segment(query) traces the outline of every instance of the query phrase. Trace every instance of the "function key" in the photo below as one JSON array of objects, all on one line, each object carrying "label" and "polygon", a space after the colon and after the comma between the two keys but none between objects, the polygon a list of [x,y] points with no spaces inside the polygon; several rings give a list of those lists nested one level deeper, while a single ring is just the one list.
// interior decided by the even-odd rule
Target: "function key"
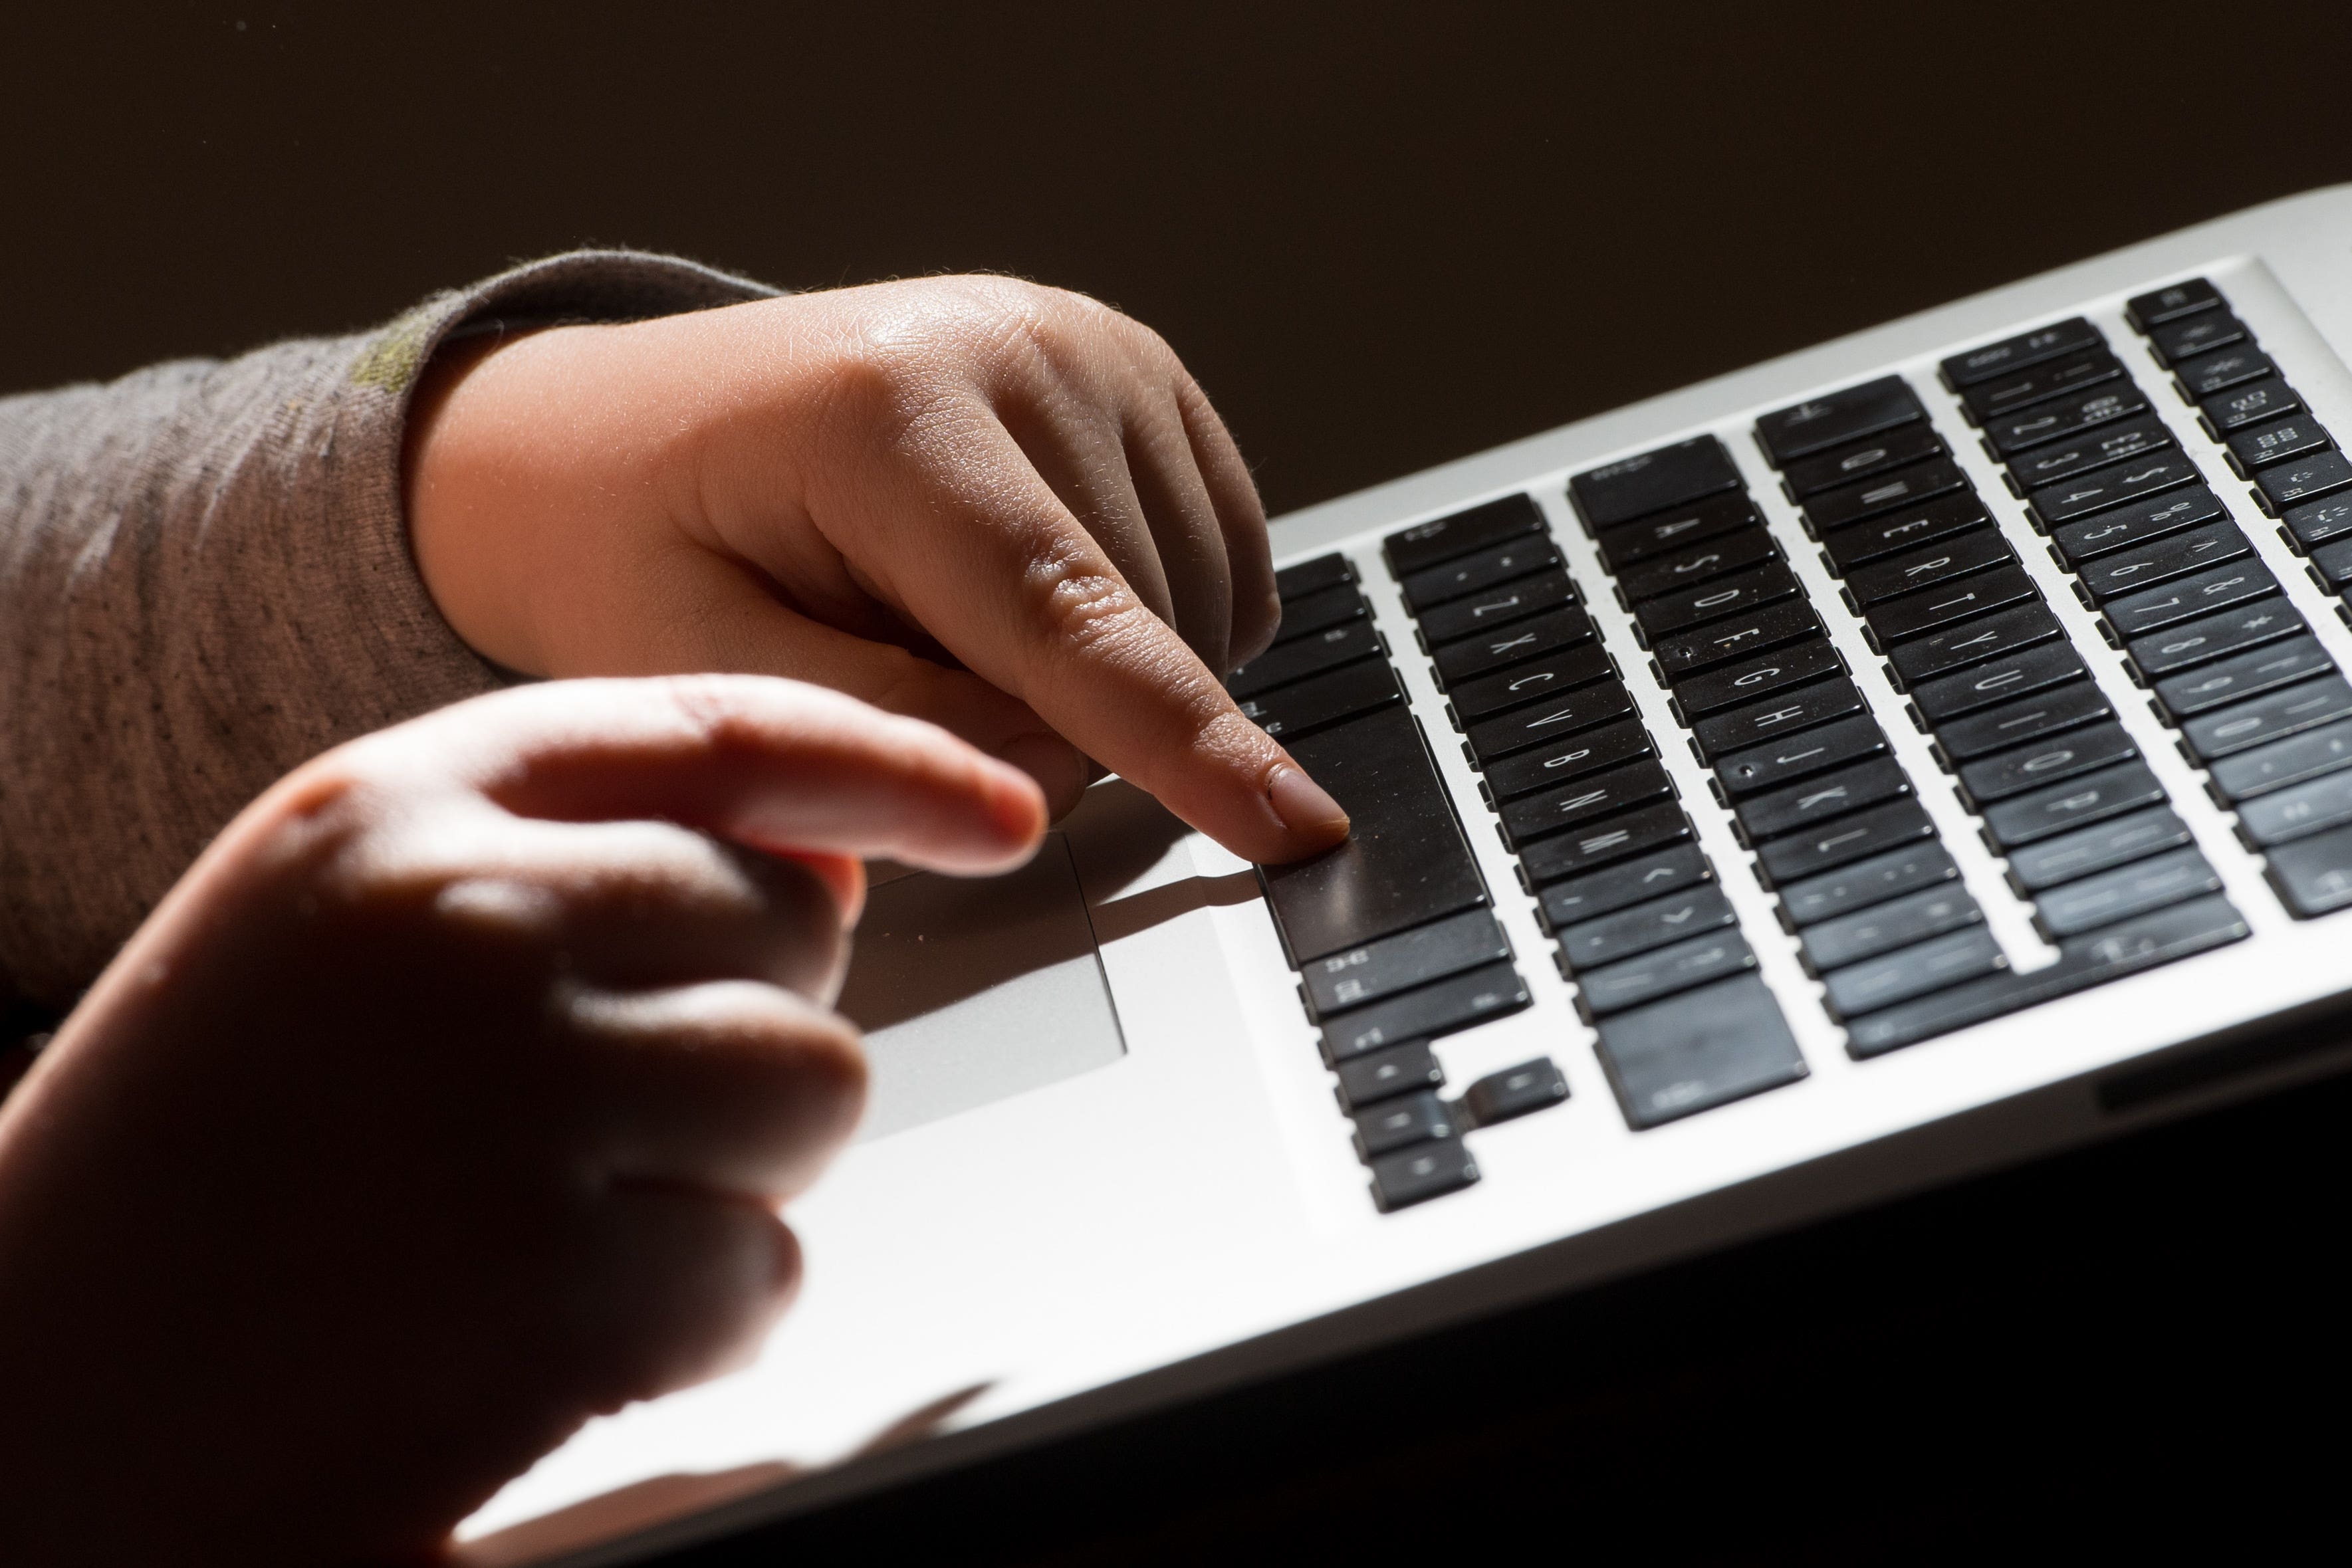
[{"label": "function key", "polygon": [[2202,399],[2200,408],[2215,432],[2224,436],[2248,426],[2300,411],[2300,397],[2280,378],[2269,376]]},{"label": "function key", "polygon": [[2352,532],[2352,497],[2337,497],[2302,504],[2287,509],[2281,518],[2294,545],[2308,550]]},{"label": "function key", "polygon": [[1383,545],[1391,570],[1401,578],[1459,556],[1524,535],[1541,531],[1545,526],[1542,512],[1531,497],[1522,494],[1499,498],[1443,517],[1421,523],[1387,537]]},{"label": "function key", "polygon": [[1497,586],[1437,606],[1418,618],[1421,632],[1432,648],[1575,601],[1575,591],[1564,570],[1548,570],[1538,574]]},{"label": "function key", "polygon": [[2223,302],[2219,291],[2207,280],[2200,277],[2132,298],[2126,305],[2126,314],[2136,329],[2146,336],[2156,327],[2221,306]]},{"label": "function key", "polygon": [[2063,439],[2146,410],[2148,404],[2137,388],[2126,383],[2040,404],[2018,413],[1987,422],[1983,430],[1997,456],[2005,460],[2021,452]]},{"label": "function key", "polygon": [[2241,431],[2229,436],[2226,446],[2242,476],[2261,467],[2302,457],[2327,448],[2332,444],[2328,433],[2307,414],[2292,416]]},{"label": "function key", "polygon": [[1285,601],[1355,580],[1354,569],[1343,554],[1333,553],[1280,569],[1275,575],[1278,597]]},{"label": "function key", "polygon": [[1783,481],[1791,498],[1801,500],[1810,495],[1941,455],[1947,450],[1937,434],[1924,423],[1788,465]]},{"label": "function key", "polygon": [[2086,348],[2105,348],[2105,340],[2096,329],[2084,319],[2075,318],[1945,359],[1940,366],[1948,385],[1956,391],[1971,388],[1994,378]]},{"label": "function key", "polygon": [[1629,1124],[1637,1130],[1649,1128],[1802,1079],[1809,1071],[1776,1000],[1762,980],[1752,975],[1740,975],[1671,998],[1616,1014],[1599,1024],[1599,1050]]},{"label": "function key", "polygon": [[2292,505],[2331,493],[2352,484],[2352,464],[2341,452],[2331,450],[2306,459],[2264,469],[2254,476],[2254,486],[2266,511],[2274,516]]},{"label": "function key", "polygon": [[1898,375],[1889,375],[1761,416],[1756,426],[1758,437],[1775,465],[1785,469],[1792,461],[1924,419],[1925,412],[1910,386]]},{"label": "function key", "polygon": [[2238,805],[2238,835],[2248,847],[2259,850],[2352,821],[2352,773],[2336,772],[2243,802]]},{"label": "function key", "polygon": [[2352,723],[2338,722],[2315,728],[2213,763],[2208,788],[2217,801],[2231,802],[2334,771],[2352,762]]},{"label": "function key", "polygon": [[1719,441],[1709,434],[1625,459],[1573,476],[1570,493],[1589,531],[1592,532],[1740,486],[1739,474]]},{"label": "function key", "polygon": [[1462,1108],[1473,1128],[1488,1126],[1549,1107],[1569,1098],[1569,1088],[1562,1072],[1548,1056],[1487,1075],[1471,1084],[1463,1094]]},{"label": "function key", "polygon": [[2247,345],[2206,355],[2175,367],[2177,378],[2189,402],[2200,402],[2221,391],[2260,378],[2275,376],[2278,369],[2266,354]]},{"label": "function key", "polygon": [[2147,335],[2162,363],[2168,366],[2241,343],[2249,343],[2252,338],[2242,323],[2226,310],[2202,312],[2188,319],[2158,328]]},{"label": "function key", "polygon": [[1602,530],[1595,539],[1605,567],[1612,573],[1666,551],[1761,523],[1745,493],[1727,493],[1664,514]]}]

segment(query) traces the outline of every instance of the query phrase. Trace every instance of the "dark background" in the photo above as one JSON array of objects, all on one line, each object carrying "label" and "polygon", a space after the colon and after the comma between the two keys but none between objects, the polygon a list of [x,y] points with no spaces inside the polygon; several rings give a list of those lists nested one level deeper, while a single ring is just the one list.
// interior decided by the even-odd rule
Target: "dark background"
[{"label": "dark background", "polygon": [[[2346,20],[2339,7],[2188,5],[877,8],[633,6],[585,2],[562,7],[166,4],[10,18],[1,49],[0,390],[25,389],[386,318],[431,289],[581,242],[658,246],[803,288],[958,268],[1003,269],[1096,293],[1157,326],[1188,359],[1232,423],[1278,512],[2241,206],[2352,176]],[[1895,1207],[875,1503],[738,1546],[740,1561],[860,1556],[892,1542],[975,1561],[1188,1561],[1262,1546],[1324,1559],[1491,1552],[1516,1532],[1552,1557],[1855,1562],[2226,1534],[2326,1521],[2342,1451],[2345,1085],[2306,1091]]]}]

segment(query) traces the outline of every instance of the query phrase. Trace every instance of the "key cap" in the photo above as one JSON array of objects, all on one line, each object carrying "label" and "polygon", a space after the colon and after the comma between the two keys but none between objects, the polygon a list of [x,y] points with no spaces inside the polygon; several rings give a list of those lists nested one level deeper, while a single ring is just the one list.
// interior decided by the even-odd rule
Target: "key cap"
[{"label": "key cap", "polygon": [[2156,683],[2153,695],[2164,719],[2176,726],[2187,717],[2332,670],[2334,664],[2324,649],[2310,636],[2299,636],[2277,644],[2263,646]]},{"label": "key cap", "polygon": [[2118,725],[2104,721],[1963,765],[1958,773],[1965,803],[1979,811],[1990,803],[2137,757],[2137,746]]},{"label": "key cap", "polygon": [[1652,742],[1638,720],[1627,720],[1591,729],[1537,750],[1525,751],[1497,760],[1486,768],[1486,782],[1496,800],[1507,800],[1651,754]]},{"label": "key cap", "polygon": [[1278,598],[1286,601],[1336,586],[1353,583],[1356,580],[1354,569],[1345,556],[1336,552],[1283,568],[1275,574]]},{"label": "key cap", "polygon": [[1558,832],[1643,802],[1673,794],[1673,786],[1664,769],[1654,760],[1643,759],[1591,775],[1505,803],[1501,813],[1504,836],[1516,848],[1550,833]]},{"label": "key cap", "polygon": [[2102,606],[2105,617],[2122,637],[2130,639],[2278,591],[2276,580],[2261,560],[2249,558],[2208,570],[2168,585],[2118,597]]},{"label": "key cap", "polygon": [[2208,487],[2200,486],[2109,510],[2053,530],[2051,538],[2060,561],[2070,570],[2079,571],[2085,562],[2227,515],[2221,502]]},{"label": "key cap", "polygon": [[2352,686],[2340,675],[2331,673],[2317,679],[2272,692],[2232,706],[2190,718],[2181,726],[2183,740],[2200,759],[2206,761],[2352,715]]},{"label": "key cap", "polygon": [[1979,425],[2049,400],[2074,393],[2124,378],[2121,365],[2105,348],[2085,350],[1969,388],[1961,396],[1972,420]]},{"label": "key cap", "polygon": [[1272,736],[1290,738],[1402,699],[1391,668],[1383,661],[1367,659],[1239,702],[1240,710]]},{"label": "key cap", "polygon": [[1440,605],[1417,617],[1418,623],[1431,648],[1438,647],[1462,638],[1484,634],[1494,628],[1526,618],[1533,614],[1574,602],[1577,597],[1565,571],[1549,570]]},{"label": "key cap", "polygon": [[2329,772],[2352,762],[2352,720],[2315,727],[2293,737],[2215,761],[2210,767],[2210,788],[2221,800],[2231,803]]},{"label": "key cap", "polygon": [[2196,896],[2221,891],[2221,880],[2196,847],[2185,847],[2068,883],[2037,898],[2035,924],[2045,938],[2053,942]]},{"label": "key cap", "polygon": [[1932,543],[1954,534],[1976,528],[1989,520],[1990,515],[1973,492],[1949,495],[1916,507],[1904,508],[1824,536],[1822,540],[1823,563],[1833,575],[1846,575],[1865,562],[1899,551]]},{"label": "key cap", "polygon": [[1884,643],[1895,643],[2039,597],[2030,579],[2020,567],[2009,565],[1874,605],[1866,612],[1866,621]]},{"label": "key cap", "polygon": [[2249,800],[2238,805],[2238,835],[2249,848],[2263,849],[2352,821],[2352,774],[2338,771]]},{"label": "key cap", "polygon": [[1644,901],[1713,881],[1713,872],[1705,856],[1693,845],[1685,843],[1622,862],[1573,880],[1553,883],[1541,891],[1540,915],[1547,928],[1556,931],[1616,912]]},{"label": "key cap", "polygon": [[1553,1106],[1569,1097],[1569,1087],[1563,1074],[1549,1057],[1542,1057],[1477,1079],[1464,1093],[1462,1107],[1472,1128],[1489,1126]]},{"label": "key cap", "polygon": [[1811,497],[1803,504],[1806,515],[1817,533],[1826,533],[1899,507],[1906,507],[1967,487],[1967,481],[1956,465],[1947,459],[1938,459],[1901,469]]},{"label": "key cap", "polygon": [[1640,602],[1633,612],[1645,633],[1654,638],[1749,611],[1795,595],[1798,584],[1784,561],[1771,559],[1759,565]]},{"label": "key cap", "polygon": [[2252,476],[2254,486],[2267,511],[2274,515],[2299,502],[2327,495],[2352,484],[2352,463],[2340,451],[2330,450],[2313,456],[2262,470]]},{"label": "key cap", "polygon": [[1383,1047],[1442,1036],[1525,1008],[1528,998],[1522,980],[1509,963],[1497,963],[1392,997],[1324,1022],[1320,1038],[1327,1063],[1335,1066]]},{"label": "key cap", "polygon": [[1756,967],[1757,959],[1737,930],[1709,934],[1674,944],[1632,958],[1588,970],[1578,976],[1578,1009],[1589,1021]]},{"label": "key cap", "polygon": [[1434,1092],[1422,1092],[1364,1111],[1354,1117],[1354,1140],[1359,1157],[1369,1163],[1379,1156],[1411,1145],[1454,1138],[1456,1134],[1452,1112]]},{"label": "key cap", "polygon": [[1937,989],[2007,968],[2007,959],[1989,932],[1979,925],[1962,928],[1907,947],[1828,973],[1824,1008],[1840,1021],[1908,1000]]},{"label": "key cap", "polygon": [[1690,825],[1678,804],[1671,800],[1661,800],[1577,830],[1538,840],[1523,852],[1520,859],[1530,885],[1538,887],[1554,881],[1578,876],[1609,863],[1685,840],[1691,836]]},{"label": "key cap", "polygon": [[2202,479],[2195,463],[2183,453],[2173,450],[2107,467],[2029,493],[2028,502],[2046,529],[2081,517]]},{"label": "key cap", "polygon": [[1719,441],[1712,435],[1704,435],[1574,476],[1570,484],[1570,497],[1590,532],[1674,507],[1679,507],[1716,493],[1740,488],[1739,475]]},{"label": "key cap", "polygon": [[1283,603],[1276,640],[1276,644],[1322,631],[1368,614],[1368,604],[1353,585],[1341,585]]},{"label": "key cap", "polygon": [[1741,529],[1761,525],[1749,498],[1743,492],[1729,492],[1650,517],[1604,529],[1595,538],[1603,563],[1612,573],[1621,573],[1628,567],[1664,552]]},{"label": "key cap", "polygon": [[1761,846],[1758,862],[1769,884],[1776,887],[1811,878],[1838,866],[1935,837],[1933,823],[1915,799],[1900,799],[1822,824],[1813,831],[1774,839]]},{"label": "key cap", "polygon": [[1475,720],[1614,676],[1615,671],[1607,653],[1597,643],[1589,642],[1455,685],[1451,692],[1451,703],[1463,723]]},{"label": "key cap", "polygon": [[1667,637],[1654,643],[1653,651],[1658,669],[1669,683],[1734,658],[1821,634],[1822,623],[1810,605],[1799,600],[1784,600],[1750,613],[1713,621],[1695,631]]},{"label": "key cap", "polygon": [[1342,1109],[1351,1114],[1360,1109],[1404,1094],[1440,1088],[1445,1082],[1443,1069],[1427,1044],[1418,1041],[1381,1051],[1341,1062],[1338,1069],[1338,1094]]},{"label": "key cap", "polygon": [[2208,280],[2195,278],[2132,298],[2126,307],[2126,315],[2137,330],[2144,335],[2158,325],[2222,305],[2221,296]]},{"label": "key cap", "polygon": [[2010,851],[2008,880],[2021,895],[2030,897],[2036,893],[2192,841],[2188,828],[2168,807],[2160,807],[2098,823]]},{"label": "key cap", "polygon": [[2272,375],[2201,400],[2200,407],[2212,429],[2223,436],[2269,420],[2299,412],[2303,406],[2298,394],[2284,381]]},{"label": "key cap", "polygon": [[1692,741],[1702,760],[1711,761],[1731,753],[1863,710],[1864,703],[1851,681],[1839,679],[1778,695],[1769,699],[1702,718],[1692,727]]},{"label": "key cap", "polygon": [[1744,975],[1603,1019],[1599,1026],[1598,1051],[1630,1126],[1640,1131],[1798,1081],[1809,1071],[1775,998],[1758,977]]},{"label": "key cap", "polygon": [[2165,802],[2165,790],[2142,761],[2133,760],[2080,778],[2006,800],[1990,807],[1981,814],[1993,841],[2006,851],[2097,821]]},{"label": "key cap", "polygon": [[1386,1214],[1462,1189],[1479,1181],[1481,1174],[1473,1157],[1459,1139],[1415,1147],[1382,1157],[1372,1164],[1372,1190],[1377,1208]]},{"label": "key cap", "polygon": [[2175,533],[2147,545],[2098,559],[2079,568],[2083,586],[2095,604],[2251,554],[2252,544],[2234,523],[2225,518],[2199,528]]},{"label": "key cap", "polygon": [[1788,465],[1783,475],[1785,488],[1792,499],[1801,500],[1811,495],[1942,455],[1947,450],[1937,433],[1923,422]]},{"label": "key cap", "polygon": [[1948,384],[1956,389],[1969,387],[2021,368],[2087,348],[2105,346],[2104,337],[2085,319],[2074,318],[1947,358],[1940,367]]},{"label": "key cap", "polygon": [[1802,930],[1911,892],[1958,882],[1958,867],[1941,843],[1930,841],[1891,850],[1808,879],[1785,883],[1778,890],[1787,925]]},{"label": "key cap", "polygon": [[1512,540],[1403,578],[1401,585],[1408,609],[1418,615],[1432,607],[1559,564],[1559,551],[1547,536],[1536,535]]},{"label": "key cap", "polygon": [[1685,720],[1844,671],[1843,660],[1826,641],[1815,641],[1746,657],[1689,677],[1676,685],[1675,700]]},{"label": "key cap", "polygon": [[1965,889],[1956,884],[1928,887],[1804,928],[1801,939],[1806,960],[1815,973],[1822,974],[1982,922],[1982,912]]},{"label": "key cap", "polygon": [[2145,677],[2153,679],[2308,630],[2300,613],[2283,599],[2263,599],[2220,614],[2207,617],[2130,642],[2127,652]]},{"label": "key cap", "polygon": [[1510,956],[1510,947],[1488,910],[1472,909],[1423,926],[1309,961],[1302,971],[1311,1016],[1318,1019],[1468,969]]},{"label": "key cap", "polygon": [[1449,686],[1491,671],[1587,641],[1593,634],[1590,621],[1581,608],[1567,606],[1437,648],[1433,659],[1441,685]]},{"label": "key cap", "polygon": [[1634,604],[1769,559],[1778,553],[1768,532],[1759,526],[1698,542],[1658,556],[1619,575],[1619,582],[1626,602]]},{"label": "key cap", "polygon": [[2343,829],[2316,835],[2267,851],[2265,874],[2284,904],[2296,918],[2313,918],[2352,904],[2352,829]]},{"label": "key cap", "polygon": [[1546,525],[1540,508],[1531,497],[1522,494],[1503,497],[1412,527],[1386,537],[1382,547],[1392,573],[1401,579],[1459,556],[1495,546],[1519,536],[1542,532]]},{"label": "key cap", "polygon": [[2060,640],[2042,642],[1959,674],[1927,681],[1911,687],[1912,703],[1929,726],[1939,731],[1958,716],[2006,700],[2020,697],[2079,678],[2086,673],[2080,656],[2069,643]]},{"label": "key cap", "polygon": [[1934,586],[2016,559],[2000,531],[1988,526],[1935,544],[1885,559],[1850,573],[1846,582],[1855,602],[1865,608],[1885,600]]},{"label": "key cap", "polygon": [[1360,659],[1379,656],[1381,649],[1370,620],[1360,619],[1277,644],[1232,674],[1226,682],[1229,693],[1238,700],[1255,696],[1278,687]]},{"label": "key cap", "polygon": [[2307,503],[2285,509],[2281,520],[2294,542],[2307,550],[2352,533],[2352,497],[2339,497]]},{"label": "key cap", "polygon": [[2200,313],[2190,319],[2156,328],[2148,333],[2151,347],[2162,363],[2170,366],[2226,347],[2251,341],[2246,327],[2225,308]]},{"label": "key cap", "polygon": [[1729,794],[1738,797],[1781,786],[1797,779],[1886,753],[1887,742],[1875,719],[1863,714],[1727,756],[1717,766],[1717,775]]},{"label": "key cap", "polygon": [[1752,796],[1735,803],[1735,814],[1751,840],[1762,841],[1783,833],[1810,831],[1817,822],[1912,793],[1911,784],[1899,765],[1887,758],[1870,759],[1806,780]]},{"label": "key cap", "polygon": [[2045,605],[2035,601],[1909,641],[1890,650],[1889,662],[1906,687],[1974,664],[2018,652],[2039,643],[2062,636],[2061,628]]},{"label": "key cap", "polygon": [[1272,909],[1295,967],[1487,902],[1483,883],[1410,710],[1396,706],[1302,738],[1289,747],[1293,758],[1335,798],[1352,819],[1353,831],[1347,841],[1310,860],[1261,869]]},{"label": "key cap", "polygon": [[2014,747],[2027,745],[2110,716],[2113,709],[2099,688],[2088,680],[2075,682],[1947,723],[1937,730],[1937,741],[1954,761],[1967,762]]},{"label": "key cap", "polygon": [[1776,467],[1785,469],[1795,460],[1924,419],[1925,413],[1916,394],[1900,375],[1888,375],[1766,414],[1757,422],[1757,435]]},{"label": "key cap", "polygon": [[2276,375],[2278,369],[2266,354],[2248,345],[2207,355],[2175,367],[2176,379],[2189,401],[2199,402],[2228,388],[2261,378]]},{"label": "key cap", "polygon": [[1983,429],[1997,456],[2005,461],[2019,454],[2067,438],[2145,411],[2148,405],[2137,389],[2127,382],[2097,388],[2077,395],[2051,400],[2009,416],[1990,421]]},{"label": "key cap", "polygon": [[2341,593],[2352,585],[2352,540],[2341,540],[2311,552],[2309,571],[2328,591]]},{"label": "key cap", "polygon": [[2328,432],[2308,414],[2296,414],[2236,432],[2227,438],[2227,446],[2242,474],[2275,464],[2310,455],[2333,446]]},{"label": "key cap", "polygon": [[2055,484],[2108,465],[2174,445],[2168,427],[2154,415],[2147,415],[2087,432],[2074,441],[2042,447],[2011,457],[2007,465],[2020,485],[2029,488]]},{"label": "key cap", "polygon": [[1633,713],[1632,696],[1619,681],[1604,681],[1573,691],[1558,699],[1532,705],[1467,727],[1466,738],[1473,754],[1485,764],[1528,747],[1540,745]]},{"label": "key cap", "polygon": [[1736,915],[1717,884],[1710,882],[1559,930],[1560,959],[1570,969],[1580,972],[1655,949],[1680,940],[1738,925]]}]

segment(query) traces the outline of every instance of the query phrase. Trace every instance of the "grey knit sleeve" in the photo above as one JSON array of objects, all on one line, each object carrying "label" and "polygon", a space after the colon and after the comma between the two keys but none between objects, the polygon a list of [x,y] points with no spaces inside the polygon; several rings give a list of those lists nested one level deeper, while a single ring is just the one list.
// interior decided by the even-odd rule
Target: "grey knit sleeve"
[{"label": "grey knit sleeve", "polygon": [[212,836],[251,798],[296,764],[344,739],[496,686],[502,677],[457,640],[431,601],[409,555],[401,488],[402,436],[411,389],[440,340],[487,322],[638,319],[738,302],[773,291],[682,261],[629,252],[583,252],[547,259],[428,301],[378,331],[280,343],[231,361],[163,363],[112,382],[0,400],[0,996],[69,1004]]}]

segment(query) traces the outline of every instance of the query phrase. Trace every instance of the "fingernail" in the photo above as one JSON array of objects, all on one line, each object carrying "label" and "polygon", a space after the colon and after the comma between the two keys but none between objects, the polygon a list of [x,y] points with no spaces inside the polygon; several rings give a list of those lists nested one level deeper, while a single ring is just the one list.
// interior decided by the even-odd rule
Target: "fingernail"
[{"label": "fingernail", "polygon": [[994,754],[1001,760],[1029,775],[1038,785],[1046,800],[1049,815],[1056,820],[1076,808],[1087,787],[1089,764],[1084,755],[1060,737],[1047,734],[1031,734],[1013,737],[997,747]]},{"label": "fingernail", "polygon": [[1267,799],[1275,813],[1287,830],[1301,837],[1335,842],[1346,836],[1350,823],[1347,814],[1338,802],[1298,767],[1286,763],[1277,765],[1267,778]]}]

